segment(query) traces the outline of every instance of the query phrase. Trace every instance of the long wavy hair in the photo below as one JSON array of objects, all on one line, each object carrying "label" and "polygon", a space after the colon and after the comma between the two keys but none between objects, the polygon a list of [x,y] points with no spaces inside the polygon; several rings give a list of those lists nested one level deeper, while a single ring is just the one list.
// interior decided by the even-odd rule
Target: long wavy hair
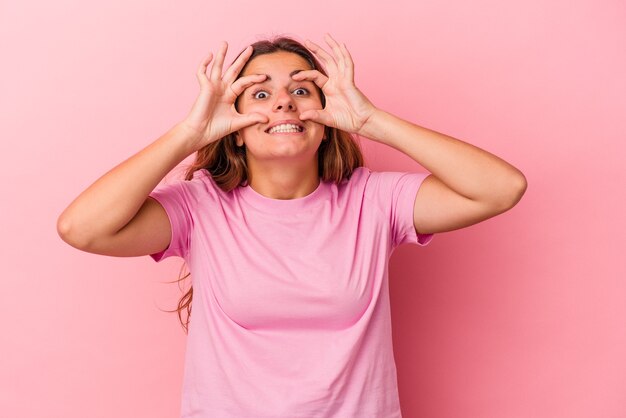
[{"label": "long wavy hair", "polygon": [[[209,144],[197,151],[194,163],[187,168],[184,179],[190,181],[196,171],[205,169],[215,182],[223,191],[228,192],[239,186],[245,187],[248,183],[248,173],[246,161],[246,146],[237,146],[235,132]],[[318,168],[321,181],[332,181],[338,184],[345,179],[349,179],[355,169],[364,165],[364,159],[359,145],[350,133],[326,126],[325,131],[326,140],[322,141],[318,149]],[[246,64],[239,73],[239,77],[243,74],[246,67],[255,57],[280,51],[290,52],[298,55],[306,60],[312,69],[319,70],[322,74],[327,75],[325,71],[313,54],[299,42],[290,37],[281,36],[258,41],[252,44],[253,51]],[[193,285],[180,299],[176,310],[181,324],[187,334],[191,313],[191,304],[193,297]],[[190,271],[183,276],[183,268],[177,283],[191,275]],[[325,97],[322,91],[316,86],[320,94],[323,108],[325,105]],[[181,313],[186,309],[187,313],[185,322]],[[235,103],[235,108],[238,109],[238,99]]]}]

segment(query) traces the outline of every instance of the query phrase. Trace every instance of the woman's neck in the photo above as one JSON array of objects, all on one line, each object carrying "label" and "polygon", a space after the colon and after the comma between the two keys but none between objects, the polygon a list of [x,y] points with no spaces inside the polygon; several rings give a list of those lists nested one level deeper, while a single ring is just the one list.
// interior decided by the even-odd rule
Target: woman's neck
[{"label": "woman's neck", "polygon": [[320,180],[318,172],[317,159],[305,166],[300,162],[293,164],[289,164],[282,161],[275,163],[253,164],[248,166],[248,181],[251,188],[258,193],[268,198],[284,200],[300,198],[309,195],[319,186]]}]

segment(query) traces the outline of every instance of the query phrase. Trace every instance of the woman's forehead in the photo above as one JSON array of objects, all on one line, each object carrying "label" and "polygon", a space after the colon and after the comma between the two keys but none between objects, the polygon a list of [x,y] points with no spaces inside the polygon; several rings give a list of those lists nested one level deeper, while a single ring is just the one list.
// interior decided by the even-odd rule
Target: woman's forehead
[{"label": "woman's forehead", "polygon": [[269,76],[290,74],[297,70],[310,70],[311,68],[310,64],[302,57],[294,53],[282,51],[260,55],[255,57],[247,63],[246,67],[243,72],[242,76],[253,74],[265,74]]}]

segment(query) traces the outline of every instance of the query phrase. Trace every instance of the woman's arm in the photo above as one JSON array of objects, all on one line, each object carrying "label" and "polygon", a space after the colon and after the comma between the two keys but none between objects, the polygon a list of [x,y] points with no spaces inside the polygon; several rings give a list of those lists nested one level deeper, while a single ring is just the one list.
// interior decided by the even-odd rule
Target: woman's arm
[{"label": "woman's arm", "polygon": [[465,198],[499,207],[510,207],[519,201],[526,188],[526,180],[521,171],[500,158],[473,145],[426,128],[416,125],[377,108],[358,134],[390,146],[406,154],[425,168],[452,190]]},{"label": "woman's arm", "polygon": [[77,197],[60,216],[57,223],[57,230],[62,239],[74,247],[88,252],[118,256],[135,256],[152,254],[166,249],[171,239],[171,227],[166,212],[156,200],[148,198],[149,193],[153,190],[169,171],[190,154],[236,130],[261,122],[267,122],[267,117],[256,113],[241,115],[235,110],[234,103],[238,95],[250,86],[265,79],[266,75],[253,75],[236,78],[253,51],[251,47],[246,48],[222,76],[222,68],[228,45],[224,42],[211,67],[210,73],[206,75],[207,67],[214,55],[210,54],[202,61],[197,71],[197,77],[200,84],[200,92],[189,114],[183,122],[177,124],[165,134],[142,150],[106,173]]},{"label": "woman's arm", "polygon": [[[105,174],[79,195],[61,214],[57,223],[58,233],[63,240],[74,247],[89,252],[111,255],[142,255],[157,252],[166,248],[170,240],[170,225],[165,211],[156,201],[146,200],[149,194],[165,176],[172,169],[193,151],[193,135],[183,126],[178,124],[155,141]],[[130,222],[136,214],[137,218],[131,227]]]},{"label": "woman's arm", "polygon": [[432,233],[448,231],[463,228],[487,219],[509,210],[521,199],[527,187],[526,179],[522,172],[502,159],[473,145],[401,119],[387,112],[377,109],[363,126],[359,134],[392,147],[406,154],[433,174],[425,179],[418,192],[414,207],[414,226],[419,233]]}]

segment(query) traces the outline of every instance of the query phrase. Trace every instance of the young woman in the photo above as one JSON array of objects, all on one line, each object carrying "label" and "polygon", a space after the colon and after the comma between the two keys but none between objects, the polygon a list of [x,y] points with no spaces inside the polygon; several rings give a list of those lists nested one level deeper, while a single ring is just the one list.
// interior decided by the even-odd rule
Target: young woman
[{"label": "young woman", "polygon": [[[188,316],[188,337],[182,401],[182,417],[371,417],[384,418],[401,417],[393,355],[388,291],[387,262],[394,248],[405,243],[427,245],[435,233],[466,227],[507,211],[519,201],[526,188],[526,179],[518,169],[484,150],[401,119],[374,106],[354,84],[354,65],[346,46],[325,35],[331,54],[309,40],[303,45],[289,38],[260,41],[246,48],[224,72],[222,68],[228,46],[224,42],[214,60],[210,53],[197,70],[201,91],[187,118],[147,147],[109,171],[78,196],[58,219],[58,233],[68,244],[88,252],[117,256],[151,255],[157,261],[170,256],[181,256],[189,266],[193,288],[185,295],[188,312],[193,295],[193,315]],[[374,172],[363,166],[363,159],[353,134],[392,146],[420,163],[429,173]],[[184,180],[156,187],[168,172],[192,152],[197,155]]]}]

